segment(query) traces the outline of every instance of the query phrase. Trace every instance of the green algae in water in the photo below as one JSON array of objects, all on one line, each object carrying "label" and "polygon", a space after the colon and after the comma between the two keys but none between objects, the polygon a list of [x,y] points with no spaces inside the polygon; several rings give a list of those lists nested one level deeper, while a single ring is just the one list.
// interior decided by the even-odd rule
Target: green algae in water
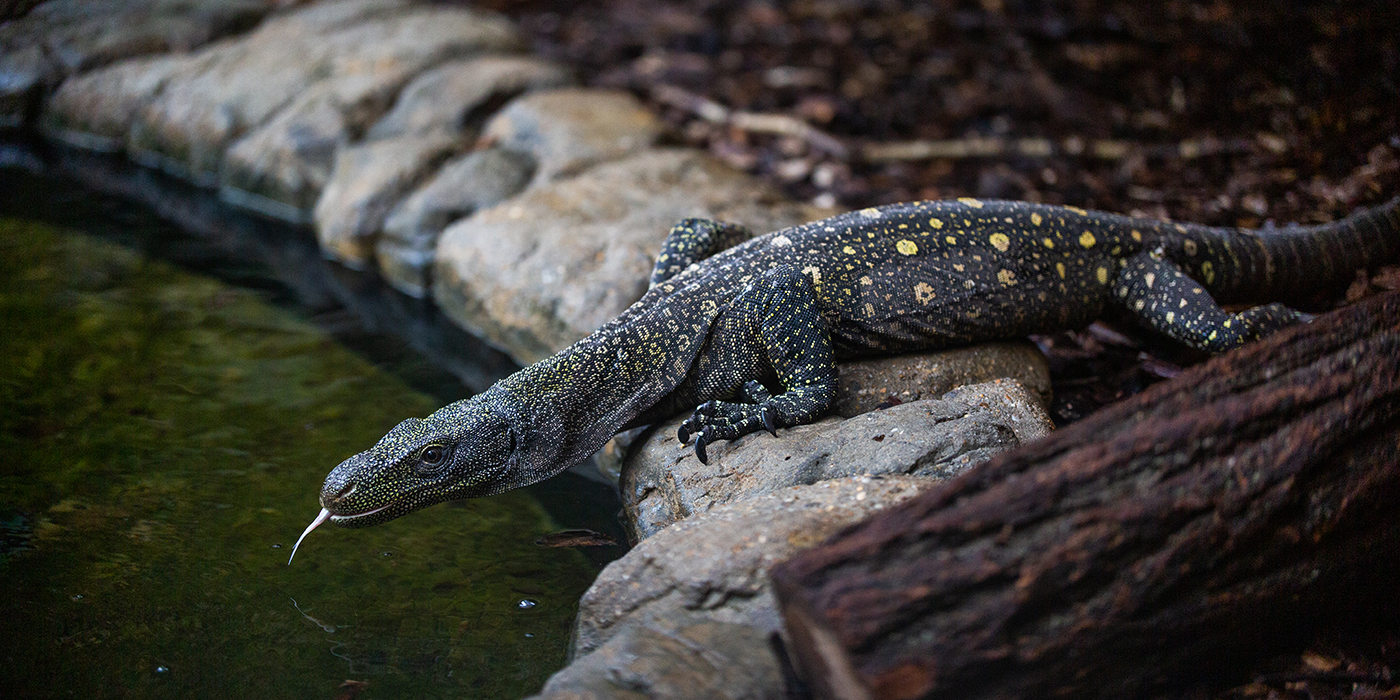
[{"label": "green algae in water", "polygon": [[326,471],[404,418],[427,415],[434,403],[336,344],[321,332],[248,294],[89,237],[18,221],[0,220],[0,523],[0,660],[0,695],[7,697],[206,697],[331,698],[345,680],[369,681],[364,698],[519,697],[535,691],[562,663],[576,601],[592,579],[592,569],[577,551],[535,547],[532,540],[556,528],[534,499],[520,492],[439,506],[375,528],[354,531],[325,526],[308,537],[291,568],[285,564],[291,543],[320,508],[315,498]]}]

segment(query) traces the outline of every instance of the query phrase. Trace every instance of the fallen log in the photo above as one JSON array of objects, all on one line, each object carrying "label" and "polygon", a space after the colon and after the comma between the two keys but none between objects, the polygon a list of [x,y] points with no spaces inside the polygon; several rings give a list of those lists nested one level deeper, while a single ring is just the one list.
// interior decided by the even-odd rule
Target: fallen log
[{"label": "fallen log", "polygon": [[1325,620],[1345,620],[1347,615],[1396,615],[1400,597],[1400,295],[1388,293],[1209,361],[1159,385],[872,518],[770,570],[797,667],[819,698],[1007,698],[1123,696],[1199,683],[1281,650]]}]

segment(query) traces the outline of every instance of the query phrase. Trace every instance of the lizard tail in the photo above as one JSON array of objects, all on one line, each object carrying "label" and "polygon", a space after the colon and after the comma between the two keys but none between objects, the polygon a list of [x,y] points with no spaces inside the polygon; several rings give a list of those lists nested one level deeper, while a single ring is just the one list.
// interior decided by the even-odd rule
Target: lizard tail
[{"label": "lizard tail", "polygon": [[1218,301],[1225,303],[1246,303],[1270,300],[1299,300],[1318,290],[1341,285],[1354,278],[1357,270],[1372,268],[1383,263],[1400,262],[1400,196],[1380,206],[1360,209],[1336,222],[1311,226],[1266,227],[1258,230],[1189,226],[1177,230],[1186,235],[1166,237],[1170,257],[1189,268],[1188,273],[1204,284]]}]

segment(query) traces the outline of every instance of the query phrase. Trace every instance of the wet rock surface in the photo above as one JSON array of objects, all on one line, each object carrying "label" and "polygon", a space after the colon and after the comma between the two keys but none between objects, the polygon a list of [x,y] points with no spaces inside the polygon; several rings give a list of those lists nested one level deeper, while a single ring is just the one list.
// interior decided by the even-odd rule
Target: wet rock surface
[{"label": "wet rock surface", "polygon": [[502,348],[523,364],[541,360],[593,331],[642,296],[657,252],[671,226],[685,217],[706,216],[745,223],[756,231],[771,231],[824,215],[813,207],[783,202],[772,190],[704,154],[688,149],[654,149],[587,170],[587,175],[532,187],[517,198],[478,212],[444,231],[437,247],[433,286],[435,300],[449,317]]},{"label": "wet rock surface", "polygon": [[856,475],[908,475],[938,479],[953,477],[1001,452],[1020,445],[1017,428],[1029,439],[1043,435],[1048,420],[1043,410],[1017,382],[1009,381],[999,385],[984,384],[963,396],[978,399],[973,405],[953,398],[919,400],[843,419],[834,415],[811,424],[780,430],[777,439],[763,432],[708,446],[709,464],[703,464],[695,457],[693,445],[681,445],[675,435],[682,416],[662,425],[631,453],[622,466],[620,485],[629,527],[637,540],[648,538],[678,522],[730,502],[751,498],[791,486]]}]

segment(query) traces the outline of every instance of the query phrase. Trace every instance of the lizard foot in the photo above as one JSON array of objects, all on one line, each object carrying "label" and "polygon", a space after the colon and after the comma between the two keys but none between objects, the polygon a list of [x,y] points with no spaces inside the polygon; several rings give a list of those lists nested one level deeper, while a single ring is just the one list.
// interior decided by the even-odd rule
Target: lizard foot
[{"label": "lizard foot", "polygon": [[696,436],[695,443],[696,457],[704,464],[708,464],[707,445],[719,440],[733,440],[762,429],[777,437],[776,429],[780,421],[777,410],[768,400],[761,404],[748,404],[712,400],[698,406],[690,417],[683,421],[676,434],[682,444],[687,443],[692,435]]},{"label": "lizard foot", "polygon": [[758,381],[750,380],[739,390],[743,402],[737,403],[718,401],[709,401],[696,408],[691,417],[684,421],[678,430],[678,438],[683,445],[688,441],[691,435],[696,435],[696,457],[704,464],[708,464],[706,446],[717,440],[732,440],[762,429],[777,438],[777,426],[788,427],[795,423],[783,419],[770,391]]}]

